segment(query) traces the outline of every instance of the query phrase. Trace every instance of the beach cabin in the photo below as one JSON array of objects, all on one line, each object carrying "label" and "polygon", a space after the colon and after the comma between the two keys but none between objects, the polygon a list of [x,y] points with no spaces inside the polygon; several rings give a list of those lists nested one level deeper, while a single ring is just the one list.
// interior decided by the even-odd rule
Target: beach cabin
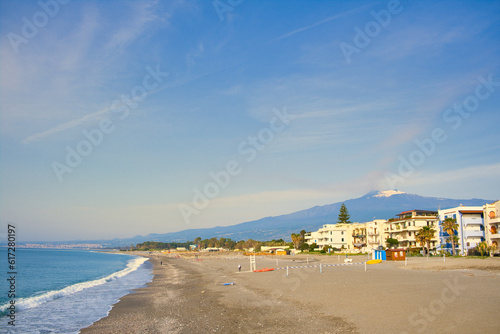
[{"label": "beach cabin", "polygon": [[373,253],[373,259],[379,260],[383,260],[383,261],[387,260],[386,255],[386,251],[384,250],[374,250]]},{"label": "beach cabin", "polygon": [[387,261],[404,261],[406,257],[406,253],[405,249],[401,248],[397,248],[399,249],[387,249],[386,251],[386,255]]},{"label": "beach cabin", "polygon": [[276,255],[287,255],[287,250],[283,249],[279,248],[281,249],[276,249]]}]

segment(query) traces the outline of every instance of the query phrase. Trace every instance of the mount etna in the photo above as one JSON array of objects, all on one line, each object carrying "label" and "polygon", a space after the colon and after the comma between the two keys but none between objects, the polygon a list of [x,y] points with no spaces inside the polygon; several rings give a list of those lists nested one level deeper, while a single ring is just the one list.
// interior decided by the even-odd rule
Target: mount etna
[{"label": "mount etna", "polygon": [[471,206],[476,205],[481,206],[494,200],[476,199],[453,199],[421,196],[414,194],[410,194],[395,190],[372,191],[361,197],[327,205],[313,207],[305,210],[283,215],[263,218],[258,220],[246,222],[230,226],[222,226],[200,229],[192,229],[162,234],[151,234],[129,238],[105,240],[72,241],[80,244],[84,242],[99,244],[105,247],[111,247],[126,246],[147,241],[176,242],[184,242],[199,237],[203,239],[215,237],[230,238],[234,241],[252,239],[263,241],[282,238],[289,241],[291,233],[297,233],[301,230],[314,231],[326,224],[336,224],[340,207],[344,202],[350,214],[352,222],[364,222],[376,219],[389,219],[403,211],[415,209],[428,210],[435,210],[465,205]]}]

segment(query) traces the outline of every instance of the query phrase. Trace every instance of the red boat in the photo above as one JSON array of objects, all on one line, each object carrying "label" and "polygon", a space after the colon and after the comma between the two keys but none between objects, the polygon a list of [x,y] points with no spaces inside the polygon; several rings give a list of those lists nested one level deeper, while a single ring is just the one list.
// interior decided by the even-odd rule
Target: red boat
[{"label": "red boat", "polygon": [[254,272],[265,272],[272,271],[275,269],[273,268],[264,268],[266,269],[254,270]]}]

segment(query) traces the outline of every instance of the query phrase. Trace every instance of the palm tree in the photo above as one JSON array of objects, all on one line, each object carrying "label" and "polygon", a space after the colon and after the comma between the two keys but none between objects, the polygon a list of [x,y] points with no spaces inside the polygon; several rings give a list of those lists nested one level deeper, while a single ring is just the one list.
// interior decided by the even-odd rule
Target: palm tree
[{"label": "palm tree", "polygon": [[295,249],[298,249],[302,240],[302,238],[300,234],[291,233],[291,239]]},{"label": "palm tree", "polygon": [[415,239],[423,246],[425,243],[427,250],[427,256],[429,255],[430,249],[430,243],[431,241],[434,237],[436,231],[430,227],[428,226],[423,226],[416,234]]},{"label": "palm tree", "polygon": [[452,246],[452,255],[455,255],[455,240],[454,235],[455,237],[455,231],[458,230],[458,225],[455,218],[447,218],[443,221],[442,225],[443,231],[444,231],[450,235],[451,242]]},{"label": "palm tree", "polygon": [[436,232],[436,230],[431,228],[432,227],[424,226],[422,229],[425,231],[427,248],[428,254],[426,255],[429,255],[430,249],[430,245],[431,241],[434,237]]},{"label": "palm tree", "polygon": [[421,245],[425,253],[425,249],[424,246],[426,243],[426,239],[425,235],[420,233],[420,231],[419,231],[415,234],[415,238],[417,242]]},{"label": "palm tree", "polygon": [[302,243],[305,243],[305,236],[307,232],[305,230],[301,230],[300,232],[301,240],[302,238]]}]

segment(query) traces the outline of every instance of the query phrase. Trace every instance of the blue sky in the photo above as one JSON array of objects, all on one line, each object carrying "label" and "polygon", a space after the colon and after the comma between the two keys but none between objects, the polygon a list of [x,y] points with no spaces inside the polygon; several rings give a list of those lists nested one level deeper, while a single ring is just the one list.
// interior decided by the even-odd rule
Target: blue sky
[{"label": "blue sky", "polygon": [[[372,190],[396,189],[425,196],[498,199],[500,186],[499,124],[500,86],[500,1],[130,1],[43,1],[45,9],[35,1],[0,1],[0,220],[16,224],[20,240],[64,240],[114,238],[233,224],[358,197]],[[66,160],[70,151],[80,155]],[[212,176],[219,175],[218,184]]]}]

